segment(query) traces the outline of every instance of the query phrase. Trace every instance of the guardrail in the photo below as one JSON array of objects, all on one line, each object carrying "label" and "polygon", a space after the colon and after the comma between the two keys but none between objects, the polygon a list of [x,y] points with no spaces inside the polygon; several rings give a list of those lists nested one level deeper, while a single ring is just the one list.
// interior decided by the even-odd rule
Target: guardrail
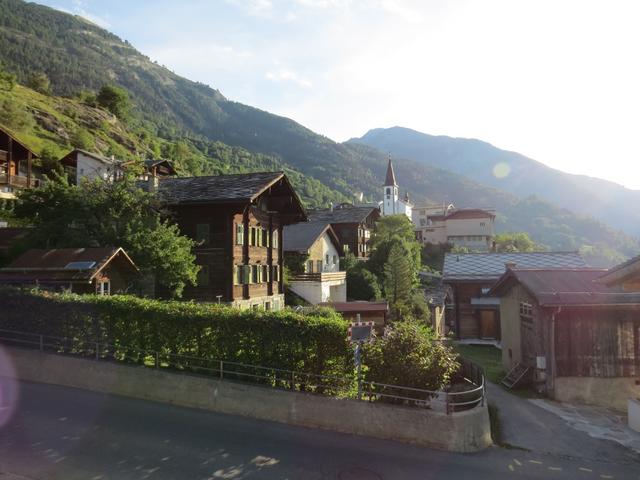
[{"label": "guardrail", "polygon": [[35,349],[42,352],[76,356],[97,361],[107,361],[131,364],[153,369],[160,369],[183,373],[212,376],[221,380],[226,380],[256,383],[268,387],[354,399],[372,402],[376,401],[425,408],[450,414],[454,412],[470,409],[485,403],[485,387],[483,374],[479,385],[466,378],[470,389],[461,391],[437,391],[365,381],[360,378],[314,374],[284,369],[242,363],[238,362],[163,352],[76,338],[60,337],[10,330],[0,329],[0,343],[9,346],[15,346]]}]

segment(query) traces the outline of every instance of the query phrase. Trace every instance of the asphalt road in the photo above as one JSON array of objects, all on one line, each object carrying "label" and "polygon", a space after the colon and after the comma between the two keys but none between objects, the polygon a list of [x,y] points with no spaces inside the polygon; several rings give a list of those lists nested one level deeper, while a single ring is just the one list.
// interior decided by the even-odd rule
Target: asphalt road
[{"label": "asphalt road", "polygon": [[421,448],[404,444],[219,414],[43,384],[20,383],[18,407],[0,429],[0,478],[87,480],[120,479],[300,479],[304,480],[327,479],[351,480],[476,479],[525,478],[530,479],[640,479],[640,463],[594,461],[494,447],[475,454],[457,454]]}]

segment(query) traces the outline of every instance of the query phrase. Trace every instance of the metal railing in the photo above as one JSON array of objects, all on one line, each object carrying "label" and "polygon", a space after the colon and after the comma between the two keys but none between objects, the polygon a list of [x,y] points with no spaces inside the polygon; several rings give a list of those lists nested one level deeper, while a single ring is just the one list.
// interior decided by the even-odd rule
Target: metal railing
[{"label": "metal railing", "polygon": [[77,338],[61,337],[10,330],[0,329],[0,344],[36,349],[42,352],[81,357],[85,359],[123,363],[140,367],[186,374],[204,375],[221,380],[247,382],[267,387],[375,402],[375,401],[424,408],[449,414],[483,405],[485,401],[485,387],[483,374],[479,385],[466,378],[470,389],[457,392],[442,390],[437,391],[365,381],[355,376],[337,376],[316,374],[231,361],[193,356],[93,341]]},{"label": "metal railing", "polygon": [[293,274],[291,278],[292,281],[312,281],[316,282],[329,281],[338,281],[346,279],[346,271],[337,271],[335,272],[323,272],[305,273],[301,273]]}]

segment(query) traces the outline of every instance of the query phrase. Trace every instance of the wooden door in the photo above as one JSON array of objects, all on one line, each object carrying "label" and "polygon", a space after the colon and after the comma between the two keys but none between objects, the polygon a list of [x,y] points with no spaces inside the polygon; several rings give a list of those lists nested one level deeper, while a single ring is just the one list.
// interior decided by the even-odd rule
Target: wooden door
[{"label": "wooden door", "polygon": [[493,310],[480,310],[480,338],[495,339],[498,337],[497,311]]}]

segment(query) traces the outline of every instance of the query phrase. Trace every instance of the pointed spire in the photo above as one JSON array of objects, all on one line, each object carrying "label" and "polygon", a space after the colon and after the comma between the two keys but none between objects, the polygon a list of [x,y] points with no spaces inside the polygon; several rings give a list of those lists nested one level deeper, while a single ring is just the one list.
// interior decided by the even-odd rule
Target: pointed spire
[{"label": "pointed spire", "polygon": [[386,178],[384,186],[396,186],[398,185],[396,181],[395,175],[391,159],[391,155],[389,153],[388,160],[388,166],[386,176]]}]

